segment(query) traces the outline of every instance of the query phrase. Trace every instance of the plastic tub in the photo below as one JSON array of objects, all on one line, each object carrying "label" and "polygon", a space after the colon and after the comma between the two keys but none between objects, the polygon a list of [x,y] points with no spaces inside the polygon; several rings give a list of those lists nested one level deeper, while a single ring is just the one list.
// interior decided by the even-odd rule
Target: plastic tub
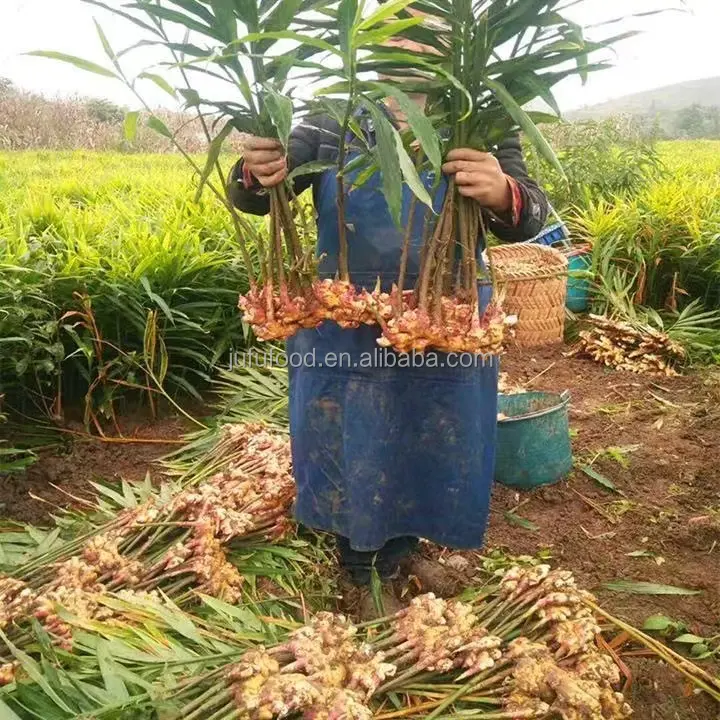
[{"label": "plastic tub", "polygon": [[572,277],[572,271],[587,271],[591,265],[591,252],[589,248],[581,247],[567,253],[568,261],[568,270],[571,276],[568,279],[568,287],[566,301],[566,307],[573,312],[579,313],[588,311],[589,306],[589,299],[590,283],[589,279]]},{"label": "plastic tub", "polygon": [[532,392],[509,395],[498,395],[498,423],[495,480],[504,485],[523,490],[530,490],[540,486],[556,483],[568,474],[572,467],[572,453],[569,430],[568,408],[570,397],[567,391],[561,394],[541,392]]}]

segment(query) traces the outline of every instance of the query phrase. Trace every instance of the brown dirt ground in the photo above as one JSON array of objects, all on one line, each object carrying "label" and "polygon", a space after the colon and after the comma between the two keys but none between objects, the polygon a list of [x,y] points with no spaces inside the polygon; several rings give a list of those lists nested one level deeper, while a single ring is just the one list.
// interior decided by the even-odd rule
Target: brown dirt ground
[{"label": "brown dirt ground", "polygon": [[[574,571],[581,585],[595,592],[608,611],[639,626],[651,614],[661,613],[687,623],[689,632],[710,636],[720,632],[720,373],[703,373],[680,378],[652,378],[608,370],[588,361],[564,357],[562,347],[532,351],[513,351],[502,359],[511,384],[529,384],[528,388],[555,391],[570,390],[572,397],[570,416],[575,458],[586,461],[601,453],[592,466],[611,480],[623,494],[613,494],[579,471],[557,485],[521,494],[501,486],[495,487],[489,531],[482,556],[500,548],[509,555],[533,555],[544,549],[552,555],[551,563]],[[1,514],[21,521],[42,522],[53,506],[29,498],[28,491],[53,503],[65,505],[68,498],[48,484],[54,482],[73,494],[88,495],[88,480],[105,477],[142,478],[155,459],[178,446],[172,445],[87,442],[75,442],[67,454],[47,453],[24,476],[0,480],[0,498],[5,506]],[[693,695],[681,676],[653,659],[628,659],[634,678],[630,696],[637,720],[719,720],[720,710],[708,697]],[[702,591],[694,596],[617,594],[603,589],[603,584],[618,579],[630,579],[673,585]],[[130,437],[177,440],[186,428],[180,420],[167,420],[154,425],[133,420],[123,432]],[[534,532],[508,523],[503,514],[510,509],[538,527]],[[600,452],[610,447],[629,447],[618,460]],[[657,557],[632,557],[627,554],[642,549]],[[478,554],[466,554],[473,565],[480,566]]]},{"label": "brown dirt ground", "polygon": [[[575,458],[587,461],[608,447],[633,447],[616,460],[603,453],[592,466],[611,480],[624,495],[613,494],[578,470],[558,485],[520,494],[496,485],[486,547],[505,549],[508,553],[533,555],[546,548],[552,555],[552,563],[573,570],[580,584],[593,592],[611,613],[640,626],[649,615],[660,613],[688,623],[689,632],[710,636],[720,634],[720,373],[705,373],[679,378],[652,378],[608,370],[588,361],[563,357],[563,348],[549,348],[534,352],[514,350],[503,359],[502,368],[514,385],[532,381],[528,389],[571,391],[570,424]],[[637,720],[710,720],[720,717],[720,709],[706,697],[693,697],[678,674],[650,659],[628,661],[635,677],[631,694]],[[619,594],[602,589],[604,584],[622,578],[683,587],[701,591],[693,596]],[[537,525],[535,532],[508,523],[503,513],[519,506],[515,513]],[[627,554],[642,549],[658,557],[632,557]]]},{"label": "brown dirt ground", "polygon": [[181,419],[165,419],[153,422],[138,417],[120,422],[124,441],[102,441],[85,435],[80,426],[72,424],[66,429],[75,433],[66,435],[70,440],[66,447],[40,453],[40,459],[23,473],[0,478],[0,516],[14,521],[43,525],[55,509],[73,504],[69,495],[81,498],[92,497],[94,491],[89,482],[106,479],[142,480],[149,470],[155,476],[159,471],[156,460],[179,447],[177,442],[188,429],[187,422]]}]

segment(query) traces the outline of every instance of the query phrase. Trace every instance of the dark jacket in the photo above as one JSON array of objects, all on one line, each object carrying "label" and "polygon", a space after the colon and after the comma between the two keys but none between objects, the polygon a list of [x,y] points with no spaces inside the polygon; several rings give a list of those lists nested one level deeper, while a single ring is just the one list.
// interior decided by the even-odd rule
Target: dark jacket
[{"label": "dark jacket", "polygon": [[[501,218],[486,210],[483,211],[487,227],[501,240],[507,242],[520,242],[537,236],[544,226],[549,208],[546,196],[536,183],[529,177],[518,136],[514,135],[500,144],[494,152],[504,172],[517,182],[522,198],[522,210],[518,226],[512,227],[509,218]],[[295,128],[291,134],[288,152],[288,164],[290,170],[310,162],[334,162],[337,158],[340,127],[335,120],[327,116],[318,116],[306,120]],[[242,159],[233,168],[229,180],[229,192],[234,205],[240,210],[251,214],[264,215],[269,212],[269,196],[258,186],[246,190],[242,180]],[[296,196],[311,186],[315,197],[318,187],[319,175],[304,175],[294,179],[294,188]],[[363,118],[364,130],[372,130],[368,120]]]}]

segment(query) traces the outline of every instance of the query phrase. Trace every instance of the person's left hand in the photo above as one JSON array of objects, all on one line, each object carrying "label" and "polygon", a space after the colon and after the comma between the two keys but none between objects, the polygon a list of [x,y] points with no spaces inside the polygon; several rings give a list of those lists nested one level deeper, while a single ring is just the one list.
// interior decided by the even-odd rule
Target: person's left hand
[{"label": "person's left hand", "polygon": [[467,148],[459,148],[450,151],[442,168],[445,174],[454,175],[454,180],[460,194],[475,200],[482,206],[496,213],[505,213],[511,210],[513,198],[511,185],[508,177],[504,174],[496,157],[492,154]]}]

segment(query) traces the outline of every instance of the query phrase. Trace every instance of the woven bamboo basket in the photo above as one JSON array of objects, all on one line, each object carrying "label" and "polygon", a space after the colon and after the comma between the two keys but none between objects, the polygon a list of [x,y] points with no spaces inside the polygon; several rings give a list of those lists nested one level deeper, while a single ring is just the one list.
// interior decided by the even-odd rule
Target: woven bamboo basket
[{"label": "woven bamboo basket", "polygon": [[568,259],[562,252],[549,247],[533,243],[498,246],[488,249],[495,274],[499,293],[503,300],[503,308],[507,315],[518,316],[510,344],[520,347],[534,347],[558,343],[563,340],[567,289]]}]

